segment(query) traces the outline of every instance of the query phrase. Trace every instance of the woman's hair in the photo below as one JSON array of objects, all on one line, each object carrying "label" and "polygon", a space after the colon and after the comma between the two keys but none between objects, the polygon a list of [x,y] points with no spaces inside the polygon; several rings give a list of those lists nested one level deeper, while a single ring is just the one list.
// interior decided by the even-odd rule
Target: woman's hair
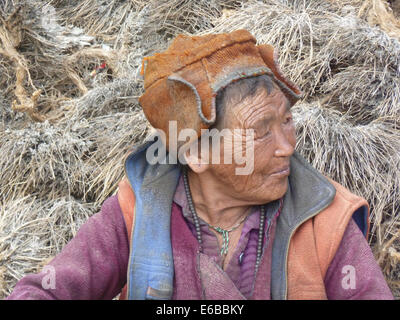
[{"label": "woman's hair", "polygon": [[231,83],[224,88],[218,91],[216,98],[216,115],[217,117],[216,122],[212,127],[219,127],[223,120],[227,105],[232,105],[232,103],[238,103],[242,101],[249,96],[254,96],[259,88],[263,88],[267,90],[268,95],[274,90],[278,88],[274,83],[272,79],[269,75],[260,75],[260,76],[245,78]]}]

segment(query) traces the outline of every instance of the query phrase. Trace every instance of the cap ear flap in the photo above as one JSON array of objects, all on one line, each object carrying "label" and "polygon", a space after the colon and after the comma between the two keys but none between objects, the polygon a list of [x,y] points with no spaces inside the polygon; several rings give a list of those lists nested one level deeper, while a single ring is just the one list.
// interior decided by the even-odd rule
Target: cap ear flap
[{"label": "cap ear flap", "polygon": [[278,84],[287,96],[290,101],[292,105],[298,101],[303,95],[300,89],[292,82],[286,78],[280,69],[278,62],[278,51],[274,49],[274,47],[270,45],[266,44],[261,44],[263,45],[258,45],[259,52],[261,56],[266,64],[274,74]]},{"label": "cap ear flap", "polygon": [[192,92],[194,96],[197,113],[200,118],[202,122],[208,126],[212,125],[215,121],[216,119],[216,115],[215,108],[212,108],[211,112],[211,116],[210,119],[207,119],[203,112],[202,107],[202,101],[200,96],[195,86],[191,83],[179,75],[175,73],[176,74],[173,74],[168,77],[168,81],[175,81],[182,84],[186,85],[188,89]]}]

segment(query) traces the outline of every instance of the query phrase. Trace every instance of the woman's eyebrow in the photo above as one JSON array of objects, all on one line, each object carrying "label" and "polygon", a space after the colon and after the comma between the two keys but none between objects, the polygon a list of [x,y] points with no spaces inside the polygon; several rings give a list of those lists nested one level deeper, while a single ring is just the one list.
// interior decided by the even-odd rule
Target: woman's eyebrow
[{"label": "woman's eyebrow", "polygon": [[274,117],[271,115],[264,115],[260,117],[253,122],[252,125],[253,126],[255,127],[261,125],[268,125],[271,120]]},{"label": "woman's eyebrow", "polygon": [[[251,125],[253,126],[264,125],[268,125],[270,121],[274,118],[274,115],[270,114],[264,114],[262,115],[253,121],[252,121]],[[285,104],[285,114],[288,114],[286,113],[291,112],[291,106],[289,101],[287,100]]]}]

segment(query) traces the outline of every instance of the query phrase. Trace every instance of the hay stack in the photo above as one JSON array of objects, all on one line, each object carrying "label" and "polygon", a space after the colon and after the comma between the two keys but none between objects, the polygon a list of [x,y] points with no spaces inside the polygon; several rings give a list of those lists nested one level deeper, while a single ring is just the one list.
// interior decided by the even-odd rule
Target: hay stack
[{"label": "hay stack", "polygon": [[170,40],[178,33],[199,34],[230,31],[240,28],[246,28],[255,35],[260,43],[271,43],[280,49],[280,62],[285,73],[303,89],[305,97],[293,110],[297,127],[298,139],[297,150],[318,169],[368,200],[372,209],[372,230],[371,245],[395,295],[400,296],[399,252],[400,196],[400,39],[397,2],[380,0],[246,1],[222,0],[202,1],[186,0],[76,1],[25,0],[16,5],[10,1],[0,2],[0,153],[6,156],[0,157],[0,298],[9,294],[18,279],[28,272],[34,272],[59,251],[88,217],[98,211],[103,201],[114,192],[123,174],[123,157],[132,146],[145,138],[150,128],[137,102],[143,90],[139,73],[142,57],[167,48]]}]

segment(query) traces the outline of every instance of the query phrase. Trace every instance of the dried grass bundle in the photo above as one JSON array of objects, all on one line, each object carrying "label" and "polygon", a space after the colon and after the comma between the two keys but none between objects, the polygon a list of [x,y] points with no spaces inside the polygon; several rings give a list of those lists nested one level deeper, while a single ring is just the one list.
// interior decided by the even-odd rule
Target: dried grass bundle
[{"label": "dried grass bundle", "polygon": [[381,116],[394,116],[398,119],[400,104],[400,94],[398,87],[400,80],[400,44],[398,40],[390,37],[383,30],[369,27],[368,23],[357,17],[357,9],[350,6],[337,6],[333,3],[322,1],[282,1],[277,0],[264,3],[250,1],[241,9],[215,20],[215,27],[203,33],[227,32],[240,28],[247,29],[255,35],[260,43],[269,43],[275,45],[280,50],[280,61],[283,71],[305,91],[305,100],[310,101],[319,98],[329,101],[329,106],[348,113],[353,117],[354,123],[371,121]]},{"label": "dried grass bundle", "polygon": [[20,130],[7,130],[0,132],[1,150],[8,156],[0,158],[0,167],[5,169],[0,171],[0,178],[3,182],[0,186],[0,191],[3,200],[11,200],[34,193],[44,199],[55,199],[61,196],[72,195],[85,201],[103,201],[116,187],[123,174],[123,165],[121,161],[124,156],[136,142],[143,140],[147,133],[148,124],[142,112],[132,109],[130,112],[101,116],[88,120],[82,118],[78,121],[68,123],[63,126],[53,126],[48,122],[32,124],[28,127]]},{"label": "dried grass bundle", "polygon": [[72,0],[25,0],[16,5],[14,1],[6,0],[0,3],[0,153],[5,156],[0,158],[0,294],[5,297],[24,274],[35,271],[51,256],[56,254],[89,216],[96,212],[104,200],[114,192],[123,173],[122,159],[134,144],[139,143],[148,135],[150,128],[137,101],[143,90],[143,82],[139,75],[142,57],[164,49],[176,33],[199,34],[230,31],[244,27],[254,34],[260,43],[270,43],[280,49],[280,61],[283,71],[304,90],[306,98],[293,109],[298,137],[297,150],[318,169],[369,201],[372,211],[372,233],[371,246],[395,295],[400,297],[400,235],[399,231],[400,196],[400,45],[398,35],[398,18],[392,13],[393,1],[375,0],[290,0],[246,1],[222,0],[203,1],[185,0],[132,0],[128,1]]},{"label": "dried grass bundle", "polygon": [[10,292],[16,282],[26,274],[39,272],[43,265],[59,252],[76,233],[81,225],[87,220],[94,211],[100,208],[90,203],[83,203],[71,197],[62,197],[55,200],[42,201],[33,195],[5,202],[0,201],[0,299],[5,298]]}]

